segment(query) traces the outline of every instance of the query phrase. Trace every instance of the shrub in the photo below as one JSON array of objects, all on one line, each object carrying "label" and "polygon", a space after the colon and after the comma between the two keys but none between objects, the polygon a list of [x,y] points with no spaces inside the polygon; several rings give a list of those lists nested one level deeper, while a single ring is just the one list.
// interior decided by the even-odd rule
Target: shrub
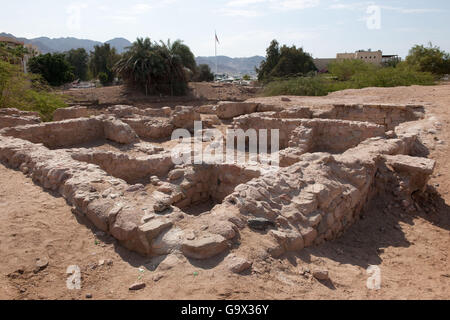
[{"label": "shrub", "polygon": [[347,81],[351,79],[355,74],[362,73],[371,72],[375,71],[376,67],[374,65],[360,60],[353,59],[349,60],[337,61],[329,64],[328,69],[330,74],[337,78],[337,80],[343,81]]},{"label": "shrub", "polygon": [[101,84],[105,86],[109,84],[110,82],[110,77],[105,72],[101,72],[98,74],[98,78]]},{"label": "shrub", "polygon": [[21,70],[20,66],[14,65],[4,61],[0,61],[0,108],[15,108],[26,111],[38,111],[44,121],[50,121],[55,110],[59,108],[66,107],[63,97],[52,93],[48,87],[42,81],[41,77],[33,74],[24,74]]},{"label": "shrub", "polygon": [[263,95],[267,96],[288,95],[311,96],[324,96],[331,92],[348,89],[359,89],[369,87],[388,87],[418,85],[433,85],[435,82],[434,76],[429,73],[419,72],[412,69],[404,68],[381,68],[370,71],[360,72],[352,76],[350,80],[344,81],[335,80],[331,77],[323,75],[311,77],[301,77],[286,79],[279,79],[271,82],[266,85],[263,91]]}]

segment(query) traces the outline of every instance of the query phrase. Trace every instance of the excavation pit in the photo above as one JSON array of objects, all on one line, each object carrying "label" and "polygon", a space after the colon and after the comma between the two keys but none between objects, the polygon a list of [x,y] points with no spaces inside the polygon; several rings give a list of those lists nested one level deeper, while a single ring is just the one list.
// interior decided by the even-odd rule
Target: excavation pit
[{"label": "excavation pit", "polygon": [[[319,244],[336,238],[355,222],[371,199],[399,185],[403,186],[400,196],[407,198],[422,191],[434,169],[434,161],[413,156],[421,144],[417,134],[386,132],[405,122],[421,119],[421,107],[403,106],[335,105],[327,108],[266,106],[260,103],[225,103],[205,108],[178,107],[174,110],[144,111],[128,106],[117,106],[107,109],[103,115],[89,114],[88,110],[61,111],[59,117],[72,119],[48,123],[20,125],[22,121],[12,120],[0,131],[0,160],[10,166],[30,175],[36,183],[63,196],[76,213],[85,216],[99,229],[110,234],[126,247],[143,255],[150,256],[179,252],[190,258],[207,259],[227,250],[248,226],[248,222],[254,218],[265,219],[271,227],[258,235],[268,252],[273,256]],[[250,138],[246,138],[245,158],[231,163],[216,163],[207,158],[198,163],[174,163],[172,152],[179,142],[169,139],[174,129],[193,131],[195,121],[204,118],[202,112],[215,116],[205,128],[253,130],[268,130],[268,151],[273,153],[270,130],[279,130],[280,167],[274,168],[264,163],[248,164]],[[201,138],[200,145],[204,148],[216,142]],[[191,144],[198,142],[192,137]]]}]

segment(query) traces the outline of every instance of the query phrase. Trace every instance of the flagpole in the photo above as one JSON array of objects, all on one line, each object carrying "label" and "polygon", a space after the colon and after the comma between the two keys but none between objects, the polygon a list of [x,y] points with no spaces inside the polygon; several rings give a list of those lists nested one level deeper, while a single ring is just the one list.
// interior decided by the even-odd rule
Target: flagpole
[{"label": "flagpole", "polygon": [[216,68],[216,77],[218,74],[218,64],[217,49],[217,33],[215,29],[215,36],[214,40],[215,44],[215,52]]}]

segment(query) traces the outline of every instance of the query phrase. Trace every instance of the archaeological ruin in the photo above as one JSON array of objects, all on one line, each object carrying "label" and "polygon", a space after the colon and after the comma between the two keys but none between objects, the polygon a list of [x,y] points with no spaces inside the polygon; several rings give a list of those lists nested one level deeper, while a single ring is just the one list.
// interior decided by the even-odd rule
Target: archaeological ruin
[{"label": "archaeological ruin", "polygon": [[[274,257],[336,239],[358,219],[372,199],[389,192],[412,205],[412,197],[424,191],[436,162],[427,158],[427,150],[422,144],[416,131],[408,130],[408,122],[419,121],[425,117],[424,108],[419,105],[341,104],[337,105],[284,107],[282,100],[276,105],[253,102],[225,102],[197,107],[180,106],[175,108],[147,109],[119,105],[101,109],[78,107],[60,109],[54,113],[54,122],[42,123],[37,114],[10,109],[0,110],[0,161],[11,168],[17,169],[30,176],[35,183],[62,196],[72,208],[74,214],[87,217],[98,229],[111,235],[127,248],[145,256],[158,256],[178,252],[191,259],[208,259],[220,254],[232,253],[233,248],[246,245],[245,238],[250,233],[259,239],[258,245]],[[228,129],[273,129],[279,131],[279,168],[272,168],[269,164],[213,163],[204,158],[202,163],[174,164],[171,150],[180,142],[172,139],[172,133],[179,128],[195,133],[195,121],[202,121],[204,131],[213,128],[223,132]],[[200,144],[205,147],[218,141],[203,139]]]}]

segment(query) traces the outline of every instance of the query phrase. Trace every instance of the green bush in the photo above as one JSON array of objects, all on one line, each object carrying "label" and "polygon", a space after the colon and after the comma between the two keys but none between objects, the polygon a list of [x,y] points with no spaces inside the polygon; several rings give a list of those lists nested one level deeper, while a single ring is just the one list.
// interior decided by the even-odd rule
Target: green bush
[{"label": "green bush", "polygon": [[98,74],[98,78],[101,84],[104,86],[108,85],[110,82],[110,77],[105,72],[101,72]]},{"label": "green bush", "polygon": [[350,88],[348,83],[333,80],[323,76],[317,76],[313,77],[299,77],[287,79],[280,79],[270,82],[264,87],[263,94],[265,96],[290,95],[307,96],[324,96],[331,92]]},{"label": "green bush", "polygon": [[351,79],[355,75],[359,73],[364,73],[371,72],[375,71],[376,67],[374,65],[360,60],[353,59],[351,60],[346,60],[334,62],[329,64],[328,69],[330,73],[340,81],[347,81]]},{"label": "green bush", "polygon": [[421,72],[406,68],[394,68],[391,67],[387,68],[381,68],[371,72],[365,72],[359,73],[352,77],[353,88],[378,87],[393,87],[400,86],[423,85],[433,85],[435,82],[435,78],[431,73]]},{"label": "green bush", "polygon": [[4,61],[0,61],[0,108],[15,108],[26,111],[35,111],[39,113],[44,121],[51,121],[55,110],[59,108],[66,107],[63,97],[55,94],[51,92],[49,87],[44,84],[39,76],[31,74],[25,74],[21,71],[21,67]]},{"label": "green bush", "polygon": [[324,96],[331,92],[349,89],[359,89],[369,87],[388,87],[418,85],[432,85],[436,82],[433,75],[429,73],[419,72],[409,68],[380,68],[370,71],[360,72],[352,76],[350,80],[344,81],[336,80],[332,77],[324,75],[309,77],[301,77],[286,79],[279,79],[271,82],[266,85],[263,91],[263,96],[291,95],[306,96]]}]

